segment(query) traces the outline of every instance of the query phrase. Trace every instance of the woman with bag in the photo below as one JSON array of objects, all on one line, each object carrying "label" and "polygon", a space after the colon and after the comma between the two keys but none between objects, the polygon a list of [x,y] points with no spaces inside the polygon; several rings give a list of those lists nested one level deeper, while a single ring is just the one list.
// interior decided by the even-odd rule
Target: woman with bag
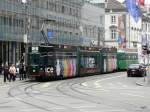
[{"label": "woman with bag", "polygon": [[14,65],[12,64],[9,69],[10,78],[9,79],[9,83],[11,80],[15,81],[16,75],[16,69]]}]

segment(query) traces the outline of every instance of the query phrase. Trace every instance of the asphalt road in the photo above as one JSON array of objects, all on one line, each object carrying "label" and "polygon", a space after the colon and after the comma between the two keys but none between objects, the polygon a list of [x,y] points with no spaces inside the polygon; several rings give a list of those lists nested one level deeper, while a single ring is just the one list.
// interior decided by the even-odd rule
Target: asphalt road
[{"label": "asphalt road", "polygon": [[72,79],[55,81],[47,82],[40,82],[22,81],[18,81],[5,84],[0,86],[0,112],[57,112],[150,112],[150,87],[140,86],[136,85],[136,81],[140,79],[136,77],[126,77],[126,73],[120,72],[118,73],[108,74],[92,76],[88,77],[76,78]]}]

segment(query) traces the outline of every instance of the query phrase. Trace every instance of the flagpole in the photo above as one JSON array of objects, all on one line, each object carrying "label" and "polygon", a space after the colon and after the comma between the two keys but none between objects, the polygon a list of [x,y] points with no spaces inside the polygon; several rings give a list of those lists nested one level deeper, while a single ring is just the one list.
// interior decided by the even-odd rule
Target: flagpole
[{"label": "flagpole", "polygon": [[131,47],[130,44],[130,25],[131,27],[130,18],[130,14],[129,17],[129,41],[128,39],[129,43],[129,49]]}]

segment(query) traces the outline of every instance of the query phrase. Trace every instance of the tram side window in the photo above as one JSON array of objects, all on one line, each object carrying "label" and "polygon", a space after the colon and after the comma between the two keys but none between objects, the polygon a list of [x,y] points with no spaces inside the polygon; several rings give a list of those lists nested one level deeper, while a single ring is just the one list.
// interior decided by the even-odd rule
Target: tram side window
[{"label": "tram side window", "polygon": [[125,60],[126,59],[126,55],[125,54],[121,54],[120,56],[119,54],[119,59],[121,60]]},{"label": "tram side window", "polygon": [[41,64],[48,66],[51,65],[51,66],[54,65],[54,61],[52,57],[50,56],[44,56],[46,57],[42,57]]},{"label": "tram side window", "polygon": [[95,68],[96,66],[96,59],[93,57],[81,57],[81,67],[84,68]]}]

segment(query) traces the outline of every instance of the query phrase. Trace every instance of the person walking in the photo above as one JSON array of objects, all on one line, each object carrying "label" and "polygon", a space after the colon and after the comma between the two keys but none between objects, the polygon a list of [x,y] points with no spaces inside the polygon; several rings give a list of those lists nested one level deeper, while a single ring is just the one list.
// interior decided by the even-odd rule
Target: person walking
[{"label": "person walking", "polygon": [[23,63],[23,71],[25,81],[27,78],[27,65],[26,67],[25,63]]},{"label": "person walking", "polygon": [[24,80],[24,67],[22,63],[20,63],[19,70],[19,76],[20,80]]},{"label": "person walking", "polygon": [[7,62],[4,66],[3,71],[4,69],[4,82],[6,82],[6,80],[9,80],[9,76],[8,78],[9,72],[9,67]]},{"label": "person walking", "polygon": [[14,65],[12,64],[9,69],[10,76],[9,81],[10,83],[12,79],[14,82],[16,78],[16,69]]}]

